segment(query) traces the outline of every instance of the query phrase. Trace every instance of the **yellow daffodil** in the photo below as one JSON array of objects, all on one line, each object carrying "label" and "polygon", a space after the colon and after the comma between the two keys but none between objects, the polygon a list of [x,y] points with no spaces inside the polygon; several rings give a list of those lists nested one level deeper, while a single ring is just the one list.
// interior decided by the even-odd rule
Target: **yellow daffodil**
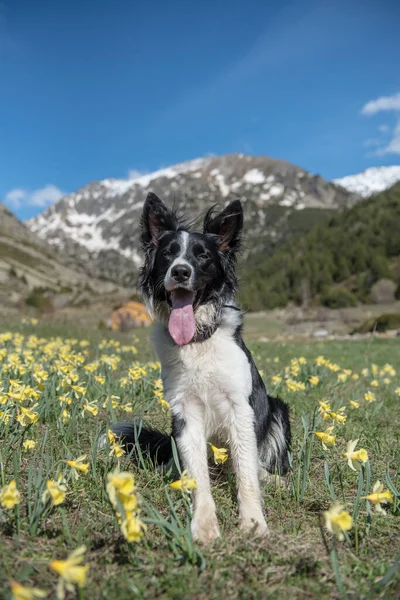
[{"label": "yellow daffodil", "polygon": [[193,477],[189,477],[186,470],[182,472],[182,474],[180,479],[171,483],[170,486],[171,488],[184,491],[188,491],[194,489],[198,488],[197,487],[196,479]]},{"label": "yellow daffodil", "polygon": [[210,443],[213,454],[215,464],[222,464],[226,462],[228,458],[228,450],[225,448],[218,448],[211,444]]},{"label": "yellow daffodil", "polygon": [[146,529],[146,525],[131,511],[127,511],[125,519],[121,522],[121,530],[125,538],[129,543],[136,542],[140,541]]},{"label": "yellow daffodil", "polygon": [[367,391],[364,395],[364,399],[369,403],[376,401],[376,397],[375,396],[371,391]]},{"label": "yellow daffodil", "polygon": [[379,387],[379,381],[375,379],[371,381],[371,386],[374,387]]},{"label": "yellow daffodil", "polygon": [[358,402],[351,400],[349,402],[351,406],[355,409],[359,408],[360,405],[359,402]]},{"label": "yellow daffodil", "polygon": [[81,473],[87,474],[87,473],[89,469],[89,463],[84,463],[85,458],[86,460],[86,455],[82,455],[75,460],[70,460],[66,461],[67,463],[73,470],[74,475],[76,479],[79,477],[78,472],[83,472]]},{"label": "yellow daffodil", "polygon": [[348,460],[348,464],[351,469],[355,471],[360,470],[361,466],[360,463],[366,463],[368,460],[368,454],[366,450],[362,448],[355,452],[355,448],[358,442],[358,439],[354,440],[350,440],[347,445],[346,452],[341,455]]},{"label": "yellow daffodil", "polygon": [[355,379],[355,381],[359,379],[359,375],[357,373],[353,373],[355,374],[351,374],[353,375],[351,376],[354,381]]},{"label": "yellow daffodil", "polygon": [[81,413],[83,417],[85,414],[85,412],[87,412],[93,416],[97,416],[99,409],[97,405],[93,403],[85,402],[83,405],[82,413]]},{"label": "yellow daffodil", "polygon": [[12,509],[16,505],[20,503],[20,493],[17,488],[15,480],[12,480],[9,484],[4,486],[0,491],[0,502],[1,506],[7,509]]},{"label": "yellow daffodil", "polygon": [[71,385],[71,388],[74,392],[76,397],[78,398],[86,394],[86,387],[82,386],[75,385]]},{"label": "yellow daffodil", "polygon": [[67,560],[55,560],[50,563],[50,567],[60,576],[57,588],[57,599],[62,600],[65,596],[65,588],[72,593],[74,592],[74,586],[76,585],[80,588],[84,587],[86,583],[87,573],[89,569],[89,565],[82,565],[84,558],[83,556],[86,551],[86,546],[80,546],[68,556]]},{"label": "yellow daffodil", "polygon": [[104,376],[96,375],[95,374],[94,379],[95,381],[101,385],[103,385],[105,383],[106,379]]},{"label": "yellow daffodil", "polygon": [[12,595],[12,600],[35,600],[40,598],[44,598],[47,596],[47,592],[44,591],[37,588],[29,587],[24,586],[17,582],[13,580],[10,583]]},{"label": "yellow daffodil", "polygon": [[331,418],[335,421],[341,424],[345,423],[347,419],[347,417],[344,413],[345,409],[345,407],[341,407],[338,411],[339,412],[329,412],[329,417]]},{"label": "yellow daffodil", "polygon": [[386,514],[386,511],[382,508],[381,504],[389,503],[393,503],[393,496],[389,490],[384,491],[384,487],[378,479],[373,488],[373,493],[361,498],[367,500],[374,504],[377,512],[381,514]]},{"label": "yellow daffodil", "polygon": [[[322,401],[319,401],[319,405],[320,405],[318,410],[323,416],[331,411],[331,408],[330,403]],[[328,417],[329,419],[329,414]]]},{"label": "yellow daffodil", "polygon": [[326,428],[325,432],[315,432],[315,435],[321,440],[323,448],[326,450],[328,449],[328,446],[332,446],[336,444],[335,443],[336,436],[332,435],[332,432],[334,428],[333,426]]},{"label": "yellow daffodil", "polygon": [[348,377],[346,373],[339,373],[337,378],[339,379],[337,380],[343,383],[346,382]]},{"label": "yellow daffodil", "polygon": [[400,387],[398,387],[395,389],[395,393],[400,397]]},{"label": "yellow daffodil", "polygon": [[[31,409],[25,408],[21,406],[19,409],[20,411],[16,418],[17,421],[24,427],[34,424],[38,419],[39,415],[34,411]],[[36,404],[31,408],[34,408],[38,405]]]},{"label": "yellow daffodil", "polygon": [[282,381],[282,377],[279,375],[273,375],[271,379],[273,384],[276,385],[280,384]]},{"label": "yellow daffodil", "polygon": [[42,502],[46,502],[49,498],[54,506],[60,505],[64,502],[67,490],[66,486],[63,482],[62,474],[60,474],[57,481],[52,480],[48,480],[46,484],[46,489],[42,496]]},{"label": "yellow daffodil", "polygon": [[122,504],[125,511],[134,511],[137,507],[137,498],[135,494],[134,474],[127,472],[119,472],[118,470],[107,475],[107,483],[106,487],[107,493],[114,510],[118,511],[118,501]]},{"label": "yellow daffodil", "polygon": [[349,531],[352,527],[353,523],[352,518],[342,505],[336,503],[331,506],[329,510],[323,513],[324,518],[325,526],[329,532],[335,535],[340,541],[344,541],[344,533],[342,532]]},{"label": "yellow daffodil", "polygon": [[28,439],[23,442],[23,449],[26,451],[34,449],[36,445],[36,443],[34,440]]},{"label": "yellow daffodil", "polygon": [[320,378],[317,376],[310,376],[308,380],[311,386],[317,386],[319,384]]}]

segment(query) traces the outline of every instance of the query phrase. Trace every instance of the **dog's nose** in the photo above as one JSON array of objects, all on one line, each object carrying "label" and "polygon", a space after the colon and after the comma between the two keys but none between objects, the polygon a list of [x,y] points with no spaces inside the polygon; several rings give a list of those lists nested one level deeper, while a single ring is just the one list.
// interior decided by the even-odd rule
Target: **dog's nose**
[{"label": "dog's nose", "polygon": [[187,281],[190,277],[192,272],[190,265],[186,264],[178,264],[173,267],[171,271],[171,275],[174,280],[178,283],[182,283],[187,282]]}]

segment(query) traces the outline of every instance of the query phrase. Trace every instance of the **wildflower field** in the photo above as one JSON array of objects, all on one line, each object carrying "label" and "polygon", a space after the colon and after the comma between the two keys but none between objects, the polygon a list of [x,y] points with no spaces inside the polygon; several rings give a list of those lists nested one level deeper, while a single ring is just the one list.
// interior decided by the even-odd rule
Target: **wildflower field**
[{"label": "wildflower field", "polygon": [[34,321],[0,333],[0,598],[32,599],[37,598],[129,599],[134,598],[214,599],[291,598],[400,598],[400,341],[371,339],[350,342],[256,343],[249,344],[269,391],[280,396],[290,404],[293,438],[291,459],[292,469],[286,485],[263,485],[265,508],[271,533],[262,540],[238,532],[235,483],[226,449],[209,447],[214,492],[223,537],[209,548],[194,545],[190,533],[191,489],[196,485],[190,473],[181,473],[177,454],[170,472],[158,471],[139,454],[136,467],[107,429],[116,420],[142,419],[159,428],[169,430],[169,408],[163,397],[159,365],[152,356],[144,331],[140,339],[126,335],[101,339],[99,334],[71,336],[71,332],[52,332]]}]

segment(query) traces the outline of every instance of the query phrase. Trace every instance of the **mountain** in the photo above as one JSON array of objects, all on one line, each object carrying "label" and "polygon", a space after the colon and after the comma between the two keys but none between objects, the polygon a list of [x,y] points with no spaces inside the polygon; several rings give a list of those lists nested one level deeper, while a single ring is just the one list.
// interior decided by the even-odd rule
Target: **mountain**
[{"label": "mountain", "polygon": [[171,206],[175,201],[190,218],[196,218],[213,204],[226,202],[229,197],[239,197],[243,200],[248,243],[244,251],[244,258],[253,260],[260,254],[267,255],[291,236],[307,231],[316,223],[338,209],[353,205],[361,199],[359,195],[352,193],[285,161],[239,154],[217,157],[209,157],[190,161],[129,180],[108,179],[90,184],[63,198],[40,215],[27,222],[31,230],[77,262],[90,274],[127,285],[134,285],[141,260],[139,245],[139,218],[145,197],[151,189]]},{"label": "mountain", "polygon": [[367,197],[384,190],[390,187],[400,180],[400,164],[399,166],[377,167],[370,168],[361,173],[333,180],[334,183],[344,188],[353,193],[358,194],[363,197]]},{"label": "mountain", "polygon": [[400,298],[400,206],[400,181],[391,188],[333,216],[316,226],[306,235],[295,238],[280,248],[272,257],[262,260],[254,267],[244,273],[241,289],[241,298],[247,309],[254,310],[284,306],[291,302],[304,305],[310,300],[334,307],[354,305],[358,302],[370,302],[372,288],[378,281],[387,288],[388,279],[392,291],[397,287],[396,296]]},{"label": "mountain", "polygon": [[26,301],[37,308],[41,308],[46,304],[47,308],[55,306],[76,305],[98,297],[102,294],[117,294],[122,290],[116,285],[110,282],[102,281],[91,278],[84,270],[76,266],[70,258],[63,257],[51,246],[31,231],[12,214],[4,205],[0,203],[0,308],[24,304]]}]

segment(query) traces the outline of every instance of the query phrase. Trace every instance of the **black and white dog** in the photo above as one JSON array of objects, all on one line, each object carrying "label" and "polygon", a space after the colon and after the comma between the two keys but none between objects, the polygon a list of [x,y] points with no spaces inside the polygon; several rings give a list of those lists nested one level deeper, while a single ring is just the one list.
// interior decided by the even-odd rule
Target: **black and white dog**
[{"label": "black and white dog", "polygon": [[[150,193],[145,201],[141,224],[141,243],[146,256],[139,280],[139,286],[149,311],[155,322],[154,344],[161,364],[165,396],[172,410],[172,433],[185,469],[197,480],[197,488],[193,494],[193,510],[192,531],[194,539],[206,544],[220,535],[215,505],[211,492],[207,456],[207,442],[212,439],[216,445],[229,447],[231,460],[237,479],[240,525],[247,530],[254,528],[260,536],[268,531],[263,513],[259,479],[263,474],[288,471],[288,452],[290,444],[290,429],[288,409],[283,402],[268,395],[250,353],[241,338],[243,316],[235,301],[237,282],[235,269],[243,223],[243,213],[240,201],[234,200],[219,214],[214,216],[212,210],[205,215],[203,233],[191,232],[174,212],[170,211],[156,195]],[[159,463],[168,462],[172,454],[171,438],[166,434],[141,428],[138,440],[141,448]],[[134,426],[116,424],[113,429],[127,445],[135,442]]]}]

